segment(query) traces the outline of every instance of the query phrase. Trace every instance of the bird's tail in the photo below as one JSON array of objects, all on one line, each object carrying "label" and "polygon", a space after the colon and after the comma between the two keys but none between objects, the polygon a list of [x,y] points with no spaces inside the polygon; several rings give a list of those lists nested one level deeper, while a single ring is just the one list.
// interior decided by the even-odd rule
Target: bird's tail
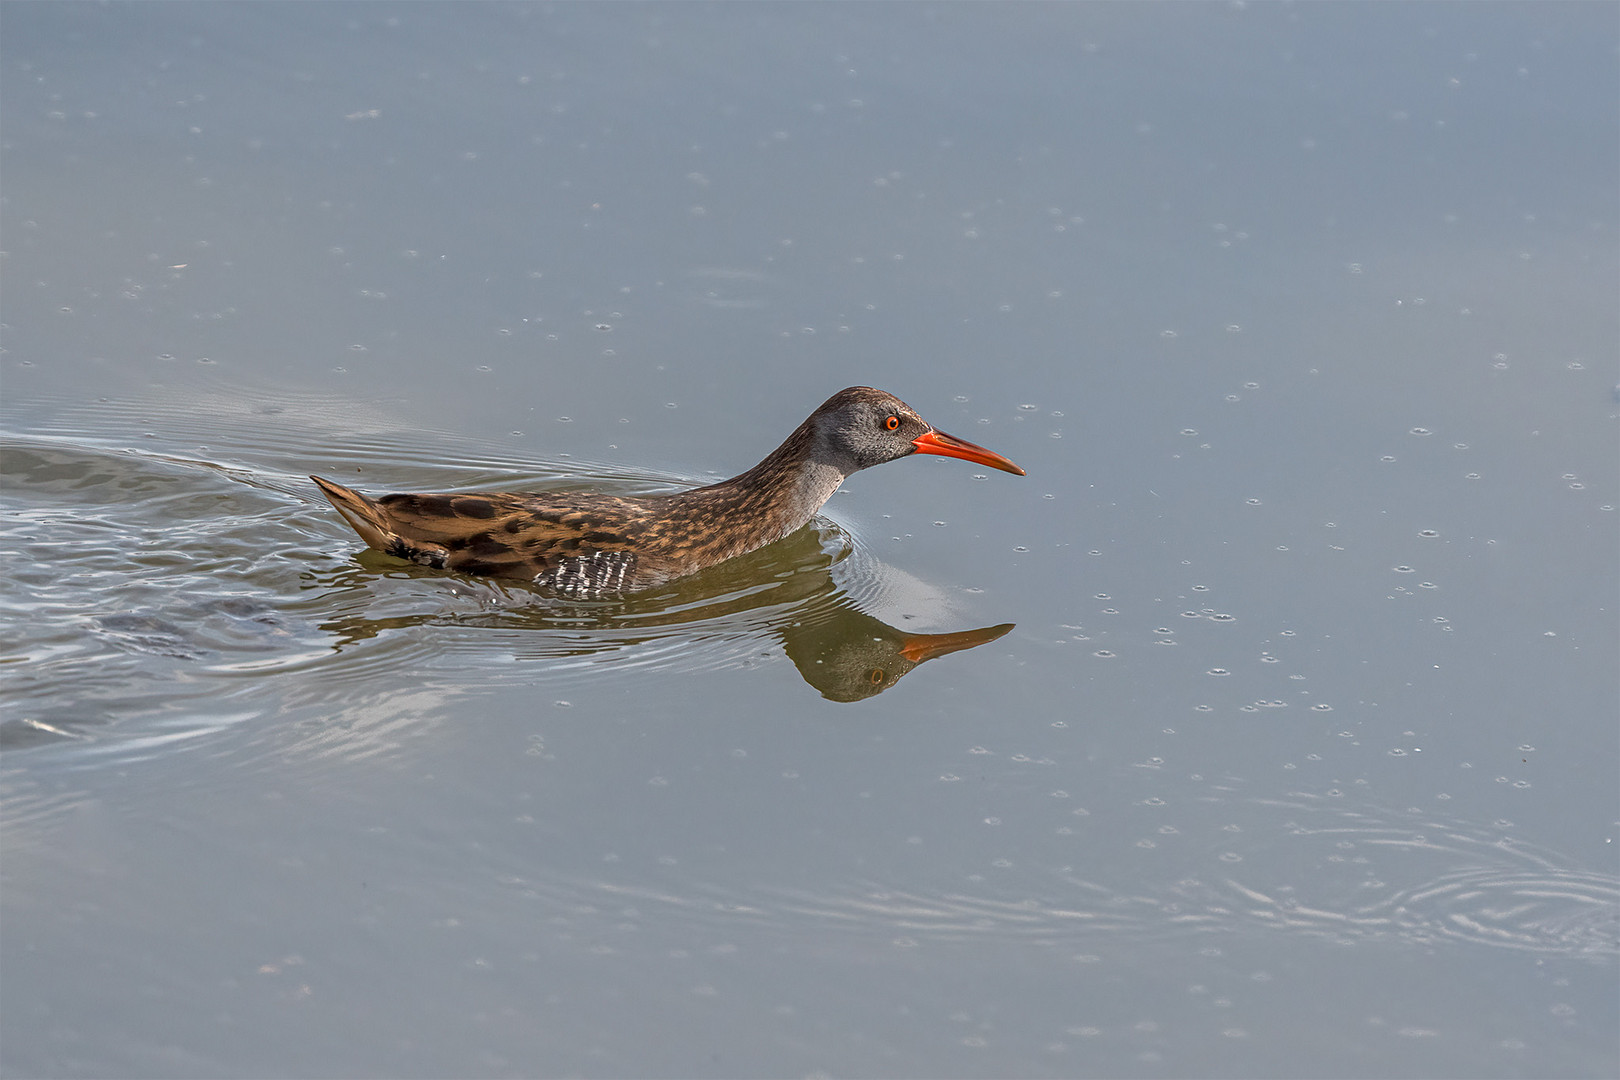
[{"label": "bird's tail", "polygon": [[310,477],[337,510],[369,546],[379,551],[388,552],[397,545],[398,539],[387,526],[381,509],[374,500],[360,493],[317,476]]}]

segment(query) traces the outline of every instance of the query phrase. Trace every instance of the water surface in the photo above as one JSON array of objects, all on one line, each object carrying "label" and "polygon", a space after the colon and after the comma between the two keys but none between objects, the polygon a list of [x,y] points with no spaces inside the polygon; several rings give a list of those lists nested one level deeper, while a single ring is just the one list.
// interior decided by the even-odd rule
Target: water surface
[{"label": "water surface", "polygon": [[[12,1075],[283,1075],[1596,1076],[1620,1070],[1620,945],[1616,328],[1617,24],[1605,5],[649,5],[10,5],[0,12],[4,710],[0,717],[0,1068]],[[939,427],[1009,455],[1027,479],[944,459],[909,459],[855,476],[811,528],[769,549],[643,597],[579,604],[369,554],[306,479],[317,472],[372,492],[487,488],[664,491],[752,466],[833,390],[852,383],[893,390]]]}]

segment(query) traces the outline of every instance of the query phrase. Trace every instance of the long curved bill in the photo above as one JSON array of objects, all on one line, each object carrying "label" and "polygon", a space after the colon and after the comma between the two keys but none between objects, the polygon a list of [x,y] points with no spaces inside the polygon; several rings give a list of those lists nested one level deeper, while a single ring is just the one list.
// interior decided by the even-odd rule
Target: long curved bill
[{"label": "long curved bill", "polygon": [[931,430],[912,440],[917,452],[960,458],[1018,475],[1027,475],[1025,471],[1003,456],[985,448],[937,430]]}]

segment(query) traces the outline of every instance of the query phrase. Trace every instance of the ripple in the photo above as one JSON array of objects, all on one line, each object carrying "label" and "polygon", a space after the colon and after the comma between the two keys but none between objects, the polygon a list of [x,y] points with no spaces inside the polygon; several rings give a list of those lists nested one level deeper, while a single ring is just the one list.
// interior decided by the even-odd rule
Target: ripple
[{"label": "ripple", "polygon": [[[517,584],[446,575],[364,550],[302,475],[251,460],[261,454],[284,459],[271,438],[231,461],[202,445],[182,452],[174,442],[221,433],[243,413],[146,402],[106,404],[105,428],[154,409],[181,431],[150,443],[67,432],[69,416],[51,430],[6,435],[2,472],[8,513],[0,523],[0,661],[10,668],[0,746],[11,749],[117,738],[130,750],[183,743],[177,732],[217,730],[221,697],[258,692],[258,714],[321,704],[337,709],[391,696],[391,685],[483,671],[483,682],[599,680],[607,675],[717,672],[751,666],[786,650],[811,685],[833,700],[855,701],[882,691],[926,659],[994,639],[1008,626],[928,637],[913,630],[950,615],[944,592],[884,566],[838,525],[820,518],[792,538],[655,591],[613,601],[569,602]],[[694,481],[569,462],[518,471],[476,453],[410,450],[421,433],[378,433],[346,443],[341,455],[350,469],[385,460],[417,489],[480,486],[541,489],[566,483],[631,493],[671,490]],[[873,610],[897,612],[900,631],[858,608],[846,584]],[[306,402],[296,413],[306,423],[322,413]],[[236,722],[255,713],[227,710]]]},{"label": "ripple", "polygon": [[1620,885],[1614,879],[1577,871],[1504,872],[1493,868],[1458,872],[1392,896],[1375,908],[1375,913],[1389,912],[1391,919],[1441,936],[1536,952],[1564,952],[1580,954],[1613,954],[1620,937]]},{"label": "ripple", "polygon": [[[1000,860],[999,889],[947,887],[932,891],[872,879],[790,889],[726,880],[683,880],[665,873],[658,885],[620,878],[564,878],[526,885],[555,904],[574,910],[627,901],[666,908],[660,917],[702,923],[699,935],[719,933],[738,919],[779,934],[784,944],[842,933],[871,942],[904,938],[914,947],[973,940],[1093,952],[1127,942],[1146,944],[1205,934],[1260,936],[1303,934],[1354,947],[1388,941],[1432,947],[1485,947],[1612,964],[1620,955],[1620,878],[1566,866],[1556,854],[1500,839],[1490,828],[1353,807],[1322,797],[1232,799],[1223,792],[1216,801],[1286,822],[1282,835],[1256,830],[1257,858],[1211,847],[1208,856],[1211,875],[1185,874],[1186,863],[1160,882],[1142,878],[1138,859],[1127,884],[1087,878],[1068,867],[1019,869],[1037,859]],[[1308,880],[1297,880],[1298,869],[1310,864],[1317,870]],[[1243,838],[1228,830],[1226,845]]]}]

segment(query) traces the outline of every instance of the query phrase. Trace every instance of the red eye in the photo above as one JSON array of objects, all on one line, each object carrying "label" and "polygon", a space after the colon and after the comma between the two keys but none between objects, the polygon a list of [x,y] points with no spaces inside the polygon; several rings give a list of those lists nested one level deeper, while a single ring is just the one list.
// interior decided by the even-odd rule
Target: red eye
[{"label": "red eye", "polygon": [[886,429],[890,431],[894,431],[898,429],[901,422],[899,417],[895,415],[889,415],[884,422]]}]

